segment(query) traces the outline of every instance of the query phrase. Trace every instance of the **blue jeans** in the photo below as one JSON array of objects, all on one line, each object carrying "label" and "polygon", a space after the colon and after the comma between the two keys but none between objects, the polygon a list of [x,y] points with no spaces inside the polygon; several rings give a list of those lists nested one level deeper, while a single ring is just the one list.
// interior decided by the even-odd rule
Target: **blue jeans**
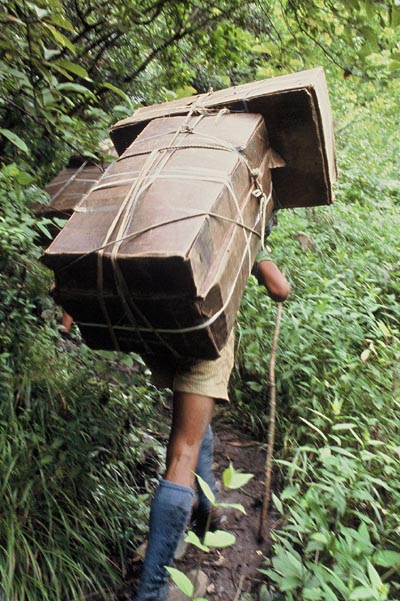
[{"label": "blue jeans", "polygon": [[161,480],[160,484],[152,503],[150,515],[150,521],[148,543],[146,555],[136,601],[166,601],[168,597],[168,574],[164,566],[172,565],[176,548],[185,528],[190,516],[194,493],[192,489],[166,480]]},{"label": "blue jeans", "polygon": [[[207,429],[201,446],[197,465],[196,472],[210,487],[215,496],[217,492],[215,479],[212,468],[213,463],[214,443],[213,431],[210,424]],[[200,510],[206,512],[210,510],[210,503],[198,485],[199,507]]]},{"label": "blue jeans", "polygon": [[[177,546],[189,520],[193,503],[194,491],[190,488],[162,479],[151,505],[148,545],[136,601],[166,601],[168,597],[168,574],[165,567],[172,564]],[[215,479],[212,471],[213,453],[213,433],[210,425],[203,439],[199,454],[196,471],[207,483],[215,494],[216,491]],[[203,492],[199,489],[199,507],[203,513],[209,512],[210,504]]]}]

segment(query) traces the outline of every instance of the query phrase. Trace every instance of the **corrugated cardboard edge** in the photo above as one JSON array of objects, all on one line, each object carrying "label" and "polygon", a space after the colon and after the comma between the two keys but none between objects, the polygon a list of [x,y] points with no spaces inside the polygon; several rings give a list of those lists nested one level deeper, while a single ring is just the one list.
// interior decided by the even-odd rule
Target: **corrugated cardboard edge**
[{"label": "corrugated cardboard edge", "polygon": [[111,136],[117,149],[120,153],[122,149],[118,141],[119,135],[126,128],[132,128],[132,141],[147,123],[156,117],[183,114],[192,109],[194,104],[208,108],[222,107],[241,99],[245,100],[246,93],[252,92],[251,100],[262,97],[284,94],[302,90],[307,91],[312,99],[312,104],[313,119],[317,126],[318,135],[320,140],[320,151],[325,167],[324,177],[326,185],[328,203],[333,201],[332,185],[337,177],[337,170],[332,117],[327,86],[323,67],[317,67],[309,70],[245,84],[219,91],[176,100],[147,107],[138,108],[132,117],[121,120],[111,127]]}]

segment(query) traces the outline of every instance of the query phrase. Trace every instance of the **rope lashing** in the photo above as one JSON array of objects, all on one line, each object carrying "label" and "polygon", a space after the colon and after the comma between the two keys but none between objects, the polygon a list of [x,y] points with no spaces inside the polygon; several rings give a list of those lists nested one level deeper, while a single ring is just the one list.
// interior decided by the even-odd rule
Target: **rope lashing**
[{"label": "rope lashing", "polygon": [[[114,180],[94,186],[92,192],[109,188],[130,185],[129,189],[107,231],[102,244],[77,258],[57,271],[69,268],[84,257],[97,252],[97,294],[106,325],[96,324],[108,329],[114,345],[118,349],[117,331],[123,328],[135,332],[144,349],[148,352],[148,345],[142,334],[152,332],[173,354],[178,355],[161,334],[173,333],[184,333],[208,327],[223,313],[231,299],[246,256],[249,262],[248,273],[252,267],[250,240],[252,235],[256,235],[264,245],[263,234],[267,208],[272,199],[272,186],[267,197],[263,190],[261,179],[261,170],[252,168],[243,153],[244,147],[236,147],[223,140],[204,134],[195,128],[207,112],[194,107],[177,131],[171,132],[172,138],[168,143],[153,149],[126,153],[118,159],[119,162],[135,156],[147,156],[137,176],[121,179],[125,175],[131,175],[131,171],[118,174],[107,173],[102,178]],[[155,229],[174,223],[198,217],[209,217],[232,223],[242,228],[245,245],[239,269],[223,306],[212,316],[204,322],[188,328],[173,329],[153,327],[133,300],[118,261],[118,255],[122,244]],[[187,179],[220,183],[224,185],[232,198],[236,211],[236,219],[210,211],[195,211],[188,215],[183,215],[150,225],[134,232],[129,232],[139,200],[155,181],[169,179]],[[251,194],[259,201],[259,209],[254,225],[250,226],[245,223],[240,205],[228,176],[211,170],[165,170],[166,165],[176,151],[195,148],[229,152],[234,152],[247,169],[254,188]],[[130,326],[113,324],[110,318],[104,295],[104,253],[111,248],[111,262],[117,294],[120,299]],[[109,205],[101,207],[84,207],[84,198],[77,208],[76,212],[91,212],[111,210]],[[187,143],[187,138],[196,135],[209,143]],[[194,124],[188,123],[196,112],[200,113]],[[255,229],[261,223],[261,234]]]}]

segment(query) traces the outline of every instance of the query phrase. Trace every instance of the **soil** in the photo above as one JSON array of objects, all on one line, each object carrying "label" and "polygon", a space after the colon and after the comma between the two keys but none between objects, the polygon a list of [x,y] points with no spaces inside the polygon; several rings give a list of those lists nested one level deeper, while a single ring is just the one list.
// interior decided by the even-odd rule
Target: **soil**
[{"label": "soil", "polygon": [[[188,544],[184,557],[175,561],[175,567],[186,573],[198,567],[208,575],[208,584],[206,598],[210,601],[226,601],[251,600],[258,601],[259,596],[258,592],[263,580],[258,568],[265,567],[264,558],[267,554],[270,543],[268,534],[264,535],[264,540],[259,542],[258,535],[263,499],[265,473],[265,447],[259,443],[246,439],[241,434],[215,427],[215,475],[220,476],[231,460],[235,469],[255,475],[243,489],[231,490],[220,488],[220,502],[239,503],[245,507],[246,514],[229,509],[223,517],[223,529],[236,535],[236,542],[233,546],[218,550],[214,549],[207,554]],[[142,562],[138,561],[133,564],[133,582],[131,582],[131,590],[136,588],[136,581],[140,574]],[[269,523],[273,528],[276,517],[272,513]]]}]

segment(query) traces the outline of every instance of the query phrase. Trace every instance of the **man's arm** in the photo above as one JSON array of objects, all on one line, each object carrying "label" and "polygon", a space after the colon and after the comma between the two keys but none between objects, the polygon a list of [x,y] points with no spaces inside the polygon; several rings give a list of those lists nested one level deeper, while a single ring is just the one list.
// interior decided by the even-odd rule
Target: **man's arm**
[{"label": "man's arm", "polygon": [[269,296],[276,302],[281,302],[287,299],[290,293],[290,284],[286,278],[281,272],[275,263],[271,260],[262,260],[258,262],[256,275],[258,282],[266,288]]}]

